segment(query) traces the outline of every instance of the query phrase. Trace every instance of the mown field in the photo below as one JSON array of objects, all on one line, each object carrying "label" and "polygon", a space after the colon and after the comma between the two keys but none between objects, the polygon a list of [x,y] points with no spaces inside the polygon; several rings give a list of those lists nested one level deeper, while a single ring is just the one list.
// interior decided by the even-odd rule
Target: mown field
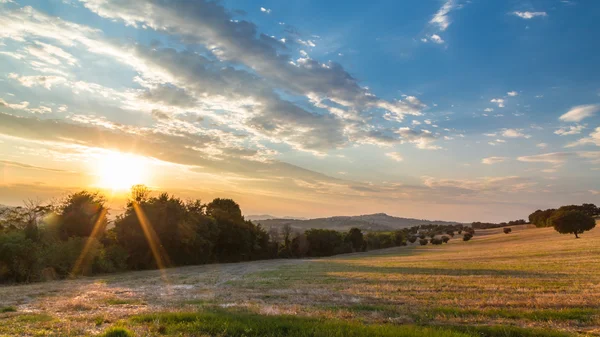
[{"label": "mown field", "polygon": [[164,271],[133,272],[73,280],[0,287],[0,335],[62,336],[101,335],[115,327],[123,327],[140,336],[399,336],[557,336],[600,335],[600,228],[584,233],[581,239],[559,234],[550,228],[513,228],[513,233],[506,235],[499,229],[479,230],[471,241],[463,242],[458,236],[442,246],[412,246],[312,260],[277,260],[168,269]]}]

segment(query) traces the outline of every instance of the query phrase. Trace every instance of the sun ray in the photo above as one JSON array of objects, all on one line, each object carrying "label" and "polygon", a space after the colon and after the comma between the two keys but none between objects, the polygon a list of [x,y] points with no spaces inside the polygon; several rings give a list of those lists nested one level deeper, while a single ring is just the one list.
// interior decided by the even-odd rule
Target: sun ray
[{"label": "sun ray", "polygon": [[99,237],[100,231],[104,227],[100,224],[102,224],[106,218],[108,211],[106,208],[103,208],[100,213],[94,225],[92,232],[88,238],[84,247],[82,251],[76,261],[72,270],[71,275],[76,276],[81,272],[84,261],[88,254],[91,247],[92,243],[95,238]]},{"label": "sun ray", "polygon": [[139,221],[156,263],[161,275],[165,281],[169,281],[167,279],[165,270],[169,263],[169,259],[156,234],[144,212],[138,202],[132,201],[134,209]]}]

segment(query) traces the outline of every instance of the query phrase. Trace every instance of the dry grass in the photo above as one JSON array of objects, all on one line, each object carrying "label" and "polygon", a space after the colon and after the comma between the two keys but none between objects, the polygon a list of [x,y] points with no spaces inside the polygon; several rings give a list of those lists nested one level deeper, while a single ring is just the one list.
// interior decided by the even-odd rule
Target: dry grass
[{"label": "dry grass", "polygon": [[16,308],[16,312],[0,313],[0,335],[41,335],[54,333],[58,335],[95,335],[118,322],[126,324],[139,333],[148,333],[147,328],[127,321],[132,315],[155,312],[195,310],[202,307],[238,308],[266,315],[288,314],[358,320],[373,323],[409,323],[431,325],[465,325],[499,324],[526,327],[541,327],[572,332],[600,335],[600,228],[584,233],[581,239],[558,234],[551,229],[513,228],[513,233],[506,235],[500,229],[480,230],[470,242],[463,242],[459,237],[442,246],[413,246],[313,260],[279,260],[168,269],[164,277],[157,271],[135,272],[98,277],[0,288],[0,307]]}]

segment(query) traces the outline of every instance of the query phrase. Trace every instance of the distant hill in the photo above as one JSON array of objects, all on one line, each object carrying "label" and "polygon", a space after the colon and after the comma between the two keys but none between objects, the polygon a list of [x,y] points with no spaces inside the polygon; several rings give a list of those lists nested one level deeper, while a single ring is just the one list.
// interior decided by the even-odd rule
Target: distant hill
[{"label": "distant hill", "polygon": [[264,219],[252,220],[253,222],[261,224],[264,228],[275,227],[281,227],[287,224],[291,225],[294,229],[301,230],[306,230],[311,228],[330,229],[342,231],[346,231],[353,227],[357,227],[364,231],[387,231],[400,229],[425,224],[437,224],[444,225],[455,224],[456,222],[441,221],[437,220],[436,221],[408,218],[390,216],[384,213],[353,216],[339,216],[324,218],[308,219],[304,220],[290,219]]}]

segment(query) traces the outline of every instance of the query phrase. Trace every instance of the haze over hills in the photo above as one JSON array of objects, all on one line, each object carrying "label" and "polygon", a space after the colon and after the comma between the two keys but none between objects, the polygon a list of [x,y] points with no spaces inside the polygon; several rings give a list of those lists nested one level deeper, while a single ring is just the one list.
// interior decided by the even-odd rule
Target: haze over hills
[{"label": "haze over hills", "polygon": [[348,230],[353,227],[366,231],[382,231],[395,230],[425,224],[436,224],[443,225],[454,224],[457,222],[444,221],[436,220],[434,221],[422,219],[406,218],[391,216],[384,213],[377,213],[375,214],[353,216],[339,216],[301,220],[302,219],[287,219],[283,218],[277,219],[261,219],[251,220],[256,223],[260,223],[264,228],[275,227],[281,227],[287,224],[291,225],[295,229],[299,229],[304,230],[312,228],[329,229],[344,231]]}]

